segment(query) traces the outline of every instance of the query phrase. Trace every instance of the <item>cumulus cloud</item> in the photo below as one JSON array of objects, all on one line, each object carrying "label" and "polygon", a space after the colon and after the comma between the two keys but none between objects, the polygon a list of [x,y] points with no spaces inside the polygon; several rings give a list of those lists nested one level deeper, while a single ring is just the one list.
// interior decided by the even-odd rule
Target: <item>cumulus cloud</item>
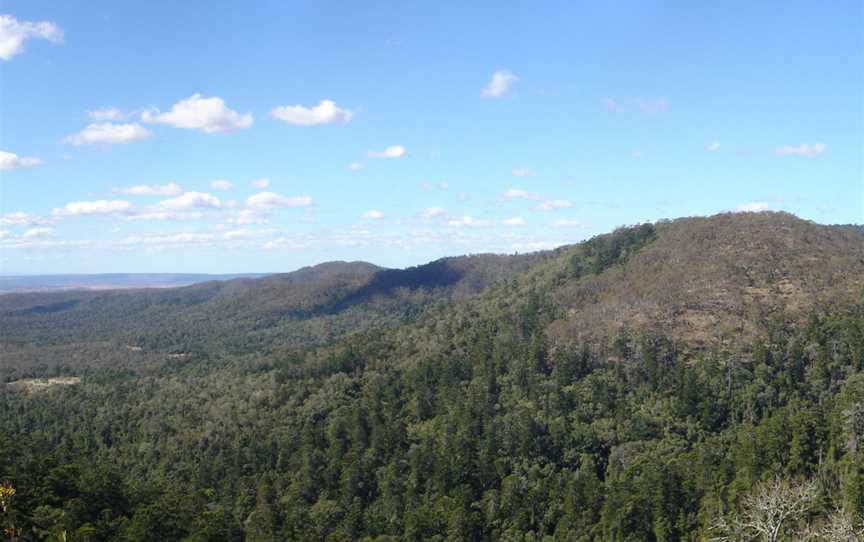
[{"label": "cumulus cloud", "polygon": [[562,199],[557,199],[555,200],[547,200],[533,207],[534,210],[541,211],[552,211],[560,209],[572,208],[573,204],[570,200]]},{"label": "cumulus cloud", "polygon": [[151,132],[137,123],[117,124],[109,122],[90,124],[80,132],[68,136],[62,141],[77,146],[99,144],[109,145],[120,144],[126,144],[146,139],[152,136]]},{"label": "cumulus cloud", "polygon": [[524,190],[511,188],[501,194],[501,198],[507,200],[519,199],[532,200],[541,200],[544,198],[542,196]]},{"label": "cumulus cloud", "polygon": [[825,144],[818,143],[816,144],[803,144],[796,146],[790,145],[786,145],[776,149],[775,154],[781,156],[799,156],[813,158],[823,153],[826,148]]},{"label": "cumulus cloud", "polygon": [[9,60],[24,51],[24,42],[31,39],[43,39],[55,43],[63,43],[63,32],[55,23],[47,21],[32,22],[28,21],[19,21],[11,15],[0,15],[0,59]]},{"label": "cumulus cloud", "polygon": [[159,203],[160,207],[164,209],[171,210],[204,209],[221,208],[221,201],[216,197],[208,193],[206,193],[191,191],[193,192],[186,192],[179,196],[168,200],[164,200]]},{"label": "cumulus cloud", "polygon": [[526,224],[526,222],[523,218],[519,217],[512,217],[514,218],[509,218],[502,221],[503,224],[509,226],[521,226]]},{"label": "cumulus cloud", "polygon": [[721,145],[719,142],[715,141],[714,142],[708,143],[705,147],[706,151],[711,152],[715,152],[719,150]]},{"label": "cumulus cloud", "polygon": [[269,178],[263,177],[250,182],[250,186],[256,188],[263,189],[268,188],[271,182]]},{"label": "cumulus cloud", "polygon": [[467,216],[452,217],[447,219],[446,224],[452,227],[461,227],[465,226],[478,227],[486,227],[494,225],[494,221],[480,219],[476,219],[471,216]]},{"label": "cumulus cloud", "polygon": [[438,207],[431,207],[426,209],[420,214],[424,218],[436,218],[441,217],[446,215],[445,209]]},{"label": "cumulus cloud", "polygon": [[147,246],[167,247],[172,246],[178,247],[183,246],[199,246],[209,244],[216,239],[216,234],[208,233],[183,232],[169,235],[139,235],[127,237],[121,240],[119,245],[126,247]]},{"label": "cumulus cloud", "polygon": [[199,211],[177,210],[170,210],[158,208],[149,208],[145,210],[128,213],[123,216],[126,220],[143,221],[168,221],[191,220],[197,220],[203,218],[204,214]]},{"label": "cumulus cloud", "polygon": [[244,228],[233,230],[222,233],[223,238],[228,239],[238,239],[247,237],[252,236],[254,232]]},{"label": "cumulus cloud", "polygon": [[492,77],[485,87],[481,91],[481,95],[484,97],[495,98],[504,96],[518,80],[517,76],[508,70],[499,70],[492,74]]},{"label": "cumulus cloud", "polygon": [[374,151],[369,151],[368,156],[371,158],[396,158],[404,156],[406,154],[406,150],[403,146],[399,145],[394,145],[387,148],[380,152]]},{"label": "cumulus cloud", "polygon": [[271,192],[260,192],[249,197],[246,202],[249,207],[266,209],[279,207],[283,208],[300,207],[311,205],[313,202],[312,198],[308,196],[301,196],[287,197]]},{"label": "cumulus cloud", "polygon": [[0,170],[11,170],[30,167],[41,164],[41,160],[33,157],[20,157],[15,153],[4,151],[0,151]]},{"label": "cumulus cloud", "polygon": [[146,196],[174,196],[182,193],[182,188],[176,182],[171,182],[164,185],[137,185],[125,188],[115,188],[113,192],[129,195]]},{"label": "cumulus cloud", "polygon": [[258,224],[264,224],[268,221],[269,213],[267,210],[259,209],[240,209],[226,220],[228,223],[241,225]]},{"label": "cumulus cloud", "polygon": [[354,171],[354,172],[362,170],[365,168],[365,164],[358,162],[351,162],[346,168],[350,171]]},{"label": "cumulus cloud", "polygon": [[86,112],[88,117],[97,122],[116,121],[124,120],[130,116],[130,114],[126,113],[115,107],[106,107]]},{"label": "cumulus cloud", "polygon": [[22,236],[23,238],[27,239],[40,237],[44,237],[49,235],[53,232],[53,228],[47,227],[35,227],[27,230]]},{"label": "cumulus cloud", "polygon": [[133,206],[130,202],[122,200],[99,200],[97,201],[84,201],[67,203],[63,208],[56,208],[52,210],[52,216],[59,216],[106,215],[130,212]]},{"label": "cumulus cloud", "polygon": [[760,212],[770,210],[770,205],[766,202],[752,202],[739,205],[734,209],[734,212]]},{"label": "cumulus cloud", "polygon": [[287,237],[283,236],[267,242],[261,247],[265,250],[273,250],[285,248],[292,249],[301,249],[306,248],[307,244],[290,239]]},{"label": "cumulus cloud", "polygon": [[143,122],[167,124],[178,128],[198,130],[205,133],[225,133],[249,127],[253,124],[253,117],[251,113],[241,114],[227,107],[223,99],[219,97],[207,98],[198,93],[176,103],[169,112],[161,113],[156,109],[142,113],[141,118]]},{"label": "cumulus cloud", "polygon": [[234,185],[230,181],[223,179],[217,179],[219,180],[214,180],[209,183],[209,186],[214,189],[224,191],[233,189]]},{"label": "cumulus cloud", "polygon": [[12,212],[0,216],[0,225],[23,226],[42,225],[50,223],[50,221],[39,216],[22,212]]},{"label": "cumulus cloud", "polygon": [[518,177],[533,177],[535,174],[535,172],[529,168],[525,167],[521,167],[515,168],[511,172],[513,176]]},{"label": "cumulus cloud", "polygon": [[300,126],[307,126],[327,124],[346,124],[350,122],[353,116],[353,112],[338,107],[333,101],[325,99],[321,101],[318,105],[307,108],[301,105],[285,106],[274,107],[270,113],[272,117],[290,124]]},{"label": "cumulus cloud", "polygon": [[364,213],[363,212],[362,218],[375,220],[380,219],[384,217],[384,213],[380,211],[376,210],[371,210]]}]

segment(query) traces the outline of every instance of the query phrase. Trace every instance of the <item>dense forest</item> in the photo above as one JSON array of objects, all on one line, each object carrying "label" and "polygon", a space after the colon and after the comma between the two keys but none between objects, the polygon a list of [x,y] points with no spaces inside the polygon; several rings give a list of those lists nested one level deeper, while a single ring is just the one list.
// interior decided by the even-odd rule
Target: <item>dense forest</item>
[{"label": "dense forest", "polygon": [[553,251],[511,257],[484,255],[447,259],[404,270],[385,270],[368,264],[336,262],[290,274],[161,290],[11,294],[0,297],[0,527],[6,540],[127,541],[435,540],[444,541],[721,541],[864,541],[864,236],[859,228],[817,225],[782,213],[744,213],[636,225]]}]

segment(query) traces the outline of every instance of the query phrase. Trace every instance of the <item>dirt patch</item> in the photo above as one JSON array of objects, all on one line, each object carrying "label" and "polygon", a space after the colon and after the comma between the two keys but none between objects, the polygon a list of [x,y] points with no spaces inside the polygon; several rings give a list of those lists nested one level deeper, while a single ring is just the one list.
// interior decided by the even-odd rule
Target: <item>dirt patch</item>
[{"label": "dirt patch", "polygon": [[82,381],[80,377],[55,377],[57,378],[33,379],[24,379],[11,382],[7,385],[11,387],[30,393],[43,391],[55,386],[65,386],[78,384]]}]

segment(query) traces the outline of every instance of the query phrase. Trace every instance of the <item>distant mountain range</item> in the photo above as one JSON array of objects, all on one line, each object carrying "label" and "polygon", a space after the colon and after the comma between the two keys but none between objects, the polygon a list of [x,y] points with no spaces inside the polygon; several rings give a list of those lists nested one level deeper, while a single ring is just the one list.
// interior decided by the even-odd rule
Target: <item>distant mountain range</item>
[{"label": "distant mountain range", "polygon": [[68,290],[96,290],[142,288],[162,288],[179,287],[202,282],[218,280],[229,280],[237,278],[253,278],[265,276],[265,274],[188,274],[166,273],[114,273],[112,274],[68,274],[46,275],[0,275],[0,294],[14,292],[59,291]]}]

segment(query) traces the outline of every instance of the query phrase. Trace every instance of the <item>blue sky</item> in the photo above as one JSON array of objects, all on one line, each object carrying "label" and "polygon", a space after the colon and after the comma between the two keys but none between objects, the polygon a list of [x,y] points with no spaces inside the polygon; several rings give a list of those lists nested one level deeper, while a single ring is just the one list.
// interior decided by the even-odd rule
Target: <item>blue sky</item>
[{"label": "blue sky", "polygon": [[3,0],[0,23],[0,272],[11,274],[125,272],[282,272],[327,260],[360,259],[387,266],[413,265],[448,255],[484,252],[524,252],[575,242],[626,223],[737,210],[785,210],[820,223],[864,222],[862,11],[861,2],[504,2],[152,2]]}]

